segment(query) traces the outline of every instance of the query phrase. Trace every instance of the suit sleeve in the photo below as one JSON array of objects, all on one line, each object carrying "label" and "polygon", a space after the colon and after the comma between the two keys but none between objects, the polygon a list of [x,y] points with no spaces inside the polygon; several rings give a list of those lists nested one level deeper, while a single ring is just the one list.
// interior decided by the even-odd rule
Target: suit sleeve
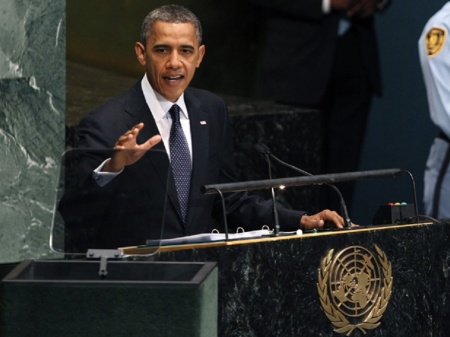
[{"label": "suit sleeve", "polygon": [[97,116],[90,114],[81,121],[78,130],[79,139],[78,148],[67,151],[65,157],[65,164],[64,193],[58,204],[58,210],[64,221],[66,252],[77,253],[84,252],[89,248],[96,247],[98,238],[102,229],[103,217],[114,195],[114,189],[115,183],[111,183],[106,187],[100,187],[93,178],[93,171],[107,158],[111,156],[115,136],[108,132]]}]

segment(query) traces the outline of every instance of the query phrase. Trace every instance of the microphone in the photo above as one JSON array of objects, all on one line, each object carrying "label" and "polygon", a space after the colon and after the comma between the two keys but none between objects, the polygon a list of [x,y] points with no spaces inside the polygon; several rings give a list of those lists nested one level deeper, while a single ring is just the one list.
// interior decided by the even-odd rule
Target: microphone
[{"label": "microphone", "polygon": [[396,168],[391,169],[386,169],[365,171],[340,173],[295,177],[267,180],[262,180],[215,184],[203,185],[200,189],[203,194],[216,194],[219,190],[223,193],[256,190],[267,189],[273,187],[280,187],[281,185],[285,187],[294,186],[323,185],[337,182],[341,182],[365,180],[386,177],[397,176],[406,171]]},{"label": "microphone", "polygon": [[[273,205],[274,225],[274,236],[279,236],[280,228],[278,214],[278,210],[276,204],[276,197],[274,187],[271,187],[271,192]],[[269,154],[265,152],[262,151],[266,150],[261,146],[263,145],[259,145],[259,148],[256,149],[263,154],[268,164],[269,175],[269,179],[272,180],[272,175],[271,162]],[[255,144],[254,147],[258,147],[258,144]]]},{"label": "microphone", "polygon": [[[287,167],[304,175],[309,176],[314,176],[310,173],[297,167],[287,163],[283,161],[274,155],[273,155],[268,146],[262,143],[258,143],[254,145],[255,150],[256,150],[265,156],[269,162],[269,158],[272,158],[282,165]],[[347,207],[344,199],[339,189],[333,184],[325,183],[325,184],[334,190],[338,195],[340,202],[341,206],[341,210],[344,220],[346,228],[351,228],[351,221],[349,217]]]}]

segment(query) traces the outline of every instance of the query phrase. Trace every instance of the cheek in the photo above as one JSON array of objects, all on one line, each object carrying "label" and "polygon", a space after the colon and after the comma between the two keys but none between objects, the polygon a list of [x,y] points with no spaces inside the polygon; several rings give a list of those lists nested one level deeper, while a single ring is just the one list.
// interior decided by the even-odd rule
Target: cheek
[{"label": "cheek", "polygon": [[190,63],[187,69],[187,73],[188,73],[190,78],[192,78],[194,76],[195,72],[199,65],[198,65],[194,63],[191,64]]},{"label": "cheek", "polygon": [[151,73],[155,81],[159,81],[161,80],[161,76],[160,75],[162,72],[161,68],[159,67],[154,63],[149,63],[147,69],[149,73]]}]

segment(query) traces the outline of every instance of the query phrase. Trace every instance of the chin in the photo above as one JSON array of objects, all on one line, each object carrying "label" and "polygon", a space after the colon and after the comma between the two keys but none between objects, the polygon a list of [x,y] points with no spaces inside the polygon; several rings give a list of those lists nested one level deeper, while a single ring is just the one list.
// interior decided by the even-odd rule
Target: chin
[{"label": "chin", "polygon": [[184,91],[179,91],[175,92],[168,92],[163,96],[170,101],[174,102],[175,101],[180,97],[183,92]]}]

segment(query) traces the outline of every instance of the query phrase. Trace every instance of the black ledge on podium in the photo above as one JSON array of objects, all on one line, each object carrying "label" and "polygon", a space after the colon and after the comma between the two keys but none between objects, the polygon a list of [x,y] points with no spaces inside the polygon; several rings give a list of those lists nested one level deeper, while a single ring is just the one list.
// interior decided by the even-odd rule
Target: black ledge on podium
[{"label": "black ledge on podium", "polygon": [[1,289],[2,309],[1,336],[6,337],[35,336],[44,337],[49,336],[82,337],[97,336],[217,336],[217,320],[218,274],[216,263],[135,261],[108,261],[107,277],[99,276],[99,262],[78,260],[29,260],[21,263],[3,279]]}]

